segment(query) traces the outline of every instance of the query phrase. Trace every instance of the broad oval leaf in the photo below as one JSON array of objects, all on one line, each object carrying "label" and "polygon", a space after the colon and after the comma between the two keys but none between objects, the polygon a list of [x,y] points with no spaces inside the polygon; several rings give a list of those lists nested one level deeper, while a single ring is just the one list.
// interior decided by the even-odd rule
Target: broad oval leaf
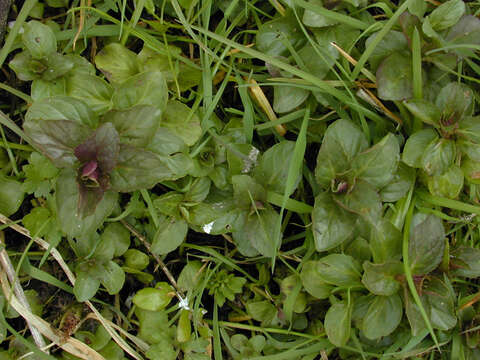
[{"label": "broad oval leaf", "polygon": [[110,260],[102,266],[102,271],[97,274],[101,283],[106,289],[109,294],[112,295],[116,294],[120,291],[124,284],[125,280],[125,274],[122,268],[115,262]]},{"label": "broad oval leaf", "polygon": [[84,271],[77,272],[77,277],[74,285],[73,292],[78,302],[82,302],[86,301],[93,297],[99,289],[100,283],[99,279],[90,275],[89,273]]},{"label": "broad oval leaf", "polygon": [[415,168],[422,168],[422,157],[426,149],[431,142],[439,138],[436,132],[432,129],[424,129],[426,130],[421,130],[413,134],[407,139],[402,155],[402,161],[408,165]]},{"label": "broad oval leaf", "polygon": [[25,116],[25,122],[44,120],[69,120],[92,128],[96,128],[98,124],[98,118],[85,102],[71,97],[63,96],[55,96],[53,97],[45,98],[35,102],[28,110]]},{"label": "broad oval leaf", "polygon": [[322,193],[316,197],[314,207],[312,214],[312,229],[317,251],[325,251],[334,248],[350,238],[353,234],[355,219],[354,215],[346,211],[334,202],[329,193]]},{"label": "broad oval leaf", "polygon": [[71,170],[64,169],[61,173],[57,181],[55,194],[57,210],[57,217],[61,230],[69,236],[74,237],[89,236],[102,225],[106,217],[110,215],[117,203],[117,194],[108,190],[104,195],[102,199],[98,204],[93,214],[82,218],[79,214],[78,207],[79,193],[78,186],[76,182],[76,174]]},{"label": "broad oval leaf", "polygon": [[111,186],[113,190],[121,192],[128,192],[137,190],[150,188],[159,182],[167,180],[174,180],[176,175],[162,158],[151,152],[129,145],[121,144],[116,168],[111,172],[110,177]]},{"label": "broad oval leaf", "polygon": [[169,289],[168,287],[154,288],[149,287],[140,290],[136,293],[132,300],[135,305],[144,310],[153,311],[158,311],[163,309],[170,303],[172,298],[174,295],[174,290],[170,287]]},{"label": "broad oval leaf", "polygon": [[162,112],[156,107],[148,105],[139,105],[125,110],[112,110],[106,113],[101,120],[104,123],[108,122],[114,125],[120,136],[120,140],[122,143],[138,147],[146,147],[152,140],[160,124]]},{"label": "broad oval leaf", "polygon": [[198,141],[202,134],[202,130],[198,116],[186,105],[176,100],[172,100],[167,103],[161,126],[167,128],[175,135],[184,141],[185,145],[192,146]]},{"label": "broad oval leaf", "polygon": [[450,198],[454,199],[459,195],[463,188],[464,184],[464,173],[460,167],[456,165],[452,165],[444,174],[435,176],[429,177],[427,182],[428,188],[431,194],[437,196]]},{"label": "broad oval leaf", "polygon": [[306,291],[311,295],[319,299],[325,299],[329,297],[334,287],[324,282],[318,274],[318,265],[316,261],[311,260],[304,263],[300,276],[301,276],[302,283]]},{"label": "broad oval leaf", "polygon": [[[416,218],[421,221],[413,227],[410,234],[409,247],[410,266],[414,275],[418,275],[427,274],[435,269],[439,265],[442,260],[445,246],[445,231],[441,220],[437,217],[431,214],[422,220],[417,214]],[[414,218],[414,224],[416,219]]]},{"label": "broad oval leaf", "polygon": [[297,23],[296,19],[292,16],[284,16],[265,23],[260,26],[256,35],[256,43],[259,50],[263,53],[274,56],[283,55],[287,53],[288,49],[284,42],[285,41],[289,41],[294,48],[303,38],[302,33]]},{"label": "broad oval leaf", "polygon": [[413,81],[411,57],[402,52],[396,52],[387,57],[379,66],[376,74],[379,98],[386,100],[403,100],[411,98],[413,95]]},{"label": "broad oval leaf", "polygon": [[321,147],[317,157],[317,163],[315,171],[315,176],[318,182],[324,187],[329,187],[331,182],[335,178],[337,174],[341,174],[347,171],[350,167],[352,161],[357,154],[367,149],[368,145],[366,137],[358,127],[348,120],[341,119],[336,121],[328,127],[325,133]]},{"label": "broad oval leaf", "polygon": [[140,73],[131,77],[118,86],[113,95],[112,99],[114,109],[126,109],[138,105],[149,105],[157,107],[162,111],[165,111],[168,99],[168,90],[165,78],[161,72],[156,71],[152,72],[146,72]]},{"label": "broad oval leaf", "polygon": [[430,102],[426,100],[422,99],[410,99],[412,100],[405,101],[404,104],[411,113],[425,123],[431,125],[435,127],[440,127],[441,112],[439,108]]},{"label": "broad oval leaf", "polygon": [[277,85],[273,86],[274,90],[274,94],[273,107],[274,111],[281,114],[289,112],[293,110],[304,103],[308,97],[311,91],[295,86],[290,86],[286,85]]},{"label": "broad oval leaf", "polygon": [[38,59],[44,58],[52,53],[55,53],[57,49],[57,44],[55,35],[53,31],[49,26],[45,25],[40,22],[35,20],[32,20],[24,25],[24,31],[22,35],[22,40],[24,45],[32,56],[33,58]]},{"label": "broad oval leaf", "polygon": [[67,77],[66,86],[66,92],[68,96],[82,100],[87,103],[94,112],[98,114],[102,114],[109,110],[112,106],[111,100],[113,93],[113,88],[105,81],[98,76],[81,73],[75,73]]},{"label": "broad oval leaf", "polygon": [[327,335],[330,342],[336,346],[342,347],[346,345],[350,337],[351,325],[351,308],[344,302],[340,302],[332,305],[329,309],[326,314],[324,324]]},{"label": "broad oval leaf", "polygon": [[390,296],[376,296],[370,305],[366,314],[362,322],[362,330],[365,336],[369,339],[374,340],[390,334],[398,327],[402,318],[403,310],[402,302],[398,293]]},{"label": "broad oval leaf", "polygon": [[178,220],[172,217],[164,217],[159,225],[158,229],[154,237],[151,248],[151,251],[155,254],[165,255],[179,247],[184,241],[188,231],[188,225],[185,220],[181,219]]},{"label": "broad oval leaf", "polygon": [[456,146],[454,141],[449,139],[443,139],[443,138],[436,141],[432,141],[426,148],[422,156],[421,161],[422,166],[428,175],[441,175],[446,171],[453,165],[456,155]]},{"label": "broad oval leaf", "polygon": [[95,57],[95,64],[100,71],[102,71],[110,82],[114,84],[119,84],[125,81],[132,76],[138,73],[137,55],[119,43],[111,43],[104,47]]},{"label": "broad oval leaf", "polygon": [[403,273],[403,266],[401,262],[397,261],[390,261],[383,264],[375,264],[368,262],[363,262],[364,273],[361,281],[370,292],[376,295],[389,296],[395,294],[400,288],[400,283],[396,280],[396,276]]},{"label": "broad oval leaf", "polygon": [[386,185],[392,180],[398,164],[399,156],[399,145],[395,136],[390,133],[374,146],[356,156],[353,162],[352,166],[357,177],[371,184],[376,188],[380,188]]},{"label": "broad oval leaf", "polygon": [[[269,148],[266,152],[262,154],[254,171],[254,175],[256,180],[263,185],[266,189],[271,190],[280,194],[284,194],[287,179],[292,161],[295,145],[294,141],[283,141]],[[300,179],[301,174],[299,173],[293,174],[295,186],[292,190],[293,193]]]},{"label": "broad oval leaf", "polygon": [[0,213],[5,216],[9,216],[15,213],[20,207],[23,201],[25,194],[24,189],[23,191],[22,183],[6,176],[0,175]]},{"label": "broad oval leaf", "polygon": [[330,254],[318,260],[317,265],[317,272],[320,279],[329,284],[348,287],[361,285],[360,278],[361,277],[360,266],[354,258],[348,255],[342,254]]}]

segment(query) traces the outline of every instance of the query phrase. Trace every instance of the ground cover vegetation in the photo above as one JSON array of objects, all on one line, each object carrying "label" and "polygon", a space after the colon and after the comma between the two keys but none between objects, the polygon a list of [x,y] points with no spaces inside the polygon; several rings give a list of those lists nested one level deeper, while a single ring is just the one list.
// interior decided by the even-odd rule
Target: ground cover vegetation
[{"label": "ground cover vegetation", "polygon": [[0,359],[154,359],[158,360],[257,359],[480,359],[480,228],[480,118],[478,114],[480,62],[480,5],[479,1],[257,0],[48,0],[2,1],[2,7],[11,6],[0,56],[0,244],[0,343]]}]

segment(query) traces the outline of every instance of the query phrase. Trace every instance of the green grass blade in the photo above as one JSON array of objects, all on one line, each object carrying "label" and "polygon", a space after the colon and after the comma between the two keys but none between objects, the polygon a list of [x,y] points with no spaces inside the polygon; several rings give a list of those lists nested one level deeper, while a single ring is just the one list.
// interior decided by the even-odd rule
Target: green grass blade
[{"label": "green grass blade", "polygon": [[406,11],[411,0],[406,0],[396,11],[392,17],[386,22],[381,30],[377,34],[363,53],[355,67],[352,73],[351,78],[352,81],[356,79],[372,53],[376,47],[391,29],[398,19],[403,12]]},{"label": "green grass blade", "polygon": [[415,198],[413,198],[409,206],[406,218],[405,223],[403,234],[403,244],[402,248],[403,264],[405,275],[408,285],[410,292],[416,303],[428,329],[432,338],[439,350],[440,347],[438,340],[432,326],[429,318],[422,303],[417,291],[415,285],[411,271],[409,260],[409,243],[410,229],[412,221],[413,213],[415,206]]}]

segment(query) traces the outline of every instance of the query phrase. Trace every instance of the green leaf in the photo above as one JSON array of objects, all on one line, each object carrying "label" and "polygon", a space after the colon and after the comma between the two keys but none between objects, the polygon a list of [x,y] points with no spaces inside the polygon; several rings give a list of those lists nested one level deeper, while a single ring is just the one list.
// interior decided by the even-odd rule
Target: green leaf
[{"label": "green leaf", "polygon": [[288,49],[284,42],[287,41],[294,47],[303,39],[302,33],[297,24],[296,19],[292,16],[286,16],[284,17],[280,17],[262,24],[258,29],[256,36],[256,44],[259,51],[266,54],[274,56],[283,55],[287,53]]},{"label": "green leaf", "polygon": [[403,266],[401,262],[397,261],[391,261],[381,264],[375,264],[368,262],[363,262],[364,273],[361,281],[370,292],[376,295],[389,296],[395,294],[400,288],[400,283],[396,280],[396,276],[403,273]]},{"label": "green leaf", "polygon": [[464,174],[461,168],[456,165],[452,165],[444,174],[430,177],[428,179],[428,189],[432,195],[454,199],[459,195],[463,188],[464,184]]},{"label": "green leaf", "polygon": [[353,234],[355,219],[353,215],[342,208],[333,201],[330,194],[326,193],[322,193],[316,197],[314,207],[312,214],[312,228],[317,251],[324,251],[329,250],[341,244],[350,238]]},{"label": "green leaf", "polygon": [[52,81],[68,73],[74,67],[74,63],[67,57],[57,53],[52,53],[41,61],[46,68],[41,74],[41,79],[48,81]]},{"label": "green leaf", "polygon": [[304,103],[308,97],[310,93],[310,91],[296,86],[280,85],[273,86],[274,91],[273,110],[277,113],[281,113],[279,114],[290,112]]},{"label": "green leaf", "polygon": [[455,293],[446,275],[443,280],[436,278],[431,278],[423,292],[425,298],[428,304],[428,314],[433,327],[442,331],[446,331],[454,327],[457,323],[457,317],[455,311],[455,306],[456,298]]},{"label": "green leaf", "polygon": [[172,155],[170,154],[185,152],[187,148],[186,145],[182,139],[176,135],[171,130],[164,127],[159,127],[154,134],[153,138],[146,148],[148,150],[160,155]]},{"label": "green leaf", "polygon": [[86,126],[70,120],[41,120],[37,121],[24,122],[24,129],[26,134],[30,136],[34,145],[40,152],[51,160],[57,167],[68,167],[73,165],[77,160],[74,153],[74,149],[83,142],[91,134],[91,129]]},{"label": "green leaf", "polygon": [[368,144],[365,136],[358,127],[348,120],[341,119],[336,121],[328,127],[325,133],[321,147],[317,157],[317,163],[315,171],[315,176],[318,182],[325,188],[331,186],[331,181],[335,178],[337,174],[342,174],[350,169],[351,162],[356,155],[367,148]]},{"label": "green leaf", "polygon": [[[446,37],[446,40],[449,45],[458,45],[462,44],[475,45],[480,45],[480,19],[472,15],[464,15],[454,26],[450,28]],[[456,49],[452,49],[456,54],[464,58],[470,57],[474,56],[474,49],[468,47],[464,48],[460,48]]]},{"label": "green leaf", "polygon": [[50,97],[61,96],[66,95],[66,82],[65,78],[60,78],[53,81],[46,81],[41,79],[37,79],[32,82],[31,87],[31,96],[33,101],[36,102],[42,99]]},{"label": "green leaf", "polygon": [[201,177],[195,179],[191,185],[190,188],[184,197],[184,201],[194,203],[199,203],[205,200],[210,192],[211,184],[211,180],[207,177]]},{"label": "green leaf", "polygon": [[357,155],[353,161],[352,166],[356,176],[361,179],[367,182],[376,188],[380,188],[387,185],[393,178],[393,175],[397,168],[399,157],[399,145],[395,136],[390,133],[374,146],[363,152]]},{"label": "green leaf", "polygon": [[111,43],[104,47],[95,57],[95,64],[100,71],[102,71],[109,81],[114,84],[118,84],[122,83],[132,76],[138,73],[137,55],[119,43]]},{"label": "green leaf", "polygon": [[275,306],[269,300],[263,300],[265,301],[249,302],[245,306],[248,314],[255,320],[262,322],[262,326],[268,326],[273,323],[277,316],[277,310]]},{"label": "green leaf", "polygon": [[439,6],[433,10],[431,14],[427,17],[431,26],[434,30],[439,31],[446,29],[452,26],[458,22],[465,12],[465,3],[461,0],[449,0]]},{"label": "green leaf", "polygon": [[[295,143],[291,141],[283,141],[272,146],[261,156],[257,166],[254,171],[254,178],[267,189],[282,194],[285,192],[285,181],[287,177],[292,159]],[[301,176],[300,172],[293,177],[296,178],[296,185],[299,181]],[[293,192],[297,186],[292,191]]]},{"label": "green leaf", "polygon": [[149,256],[144,253],[136,249],[129,249],[123,254],[125,261],[125,265],[128,267],[139,270],[143,270],[144,269],[148,266],[149,262]]},{"label": "green leaf", "polygon": [[106,288],[107,292],[111,295],[117,294],[123,286],[125,281],[125,273],[119,265],[113,261],[109,261],[103,265],[102,271],[98,275],[99,279],[102,285]]},{"label": "green leaf", "polygon": [[253,247],[262,255],[268,257],[275,257],[277,250],[275,245],[280,243],[280,239],[275,239],[275,233],[276,235],[275,227],[277,226],[279,219],[279,215],[276,210],[269,207],[264,210],[260,210],[254,212],[248,216],[244,229],[245,235]]},{"label": "green leaf", "polygon": [[369,339],[374,340],[390,334],[398,327],[402,318],[403,311],[402,302],[399,295],[395,294],[391,296],[375,296],[374,300],[371,303],[365,316],[362,322],[362,330],[365,336]]},{"label": "green leaf", "polygon": [[436,133],[433,129],[425,129],[417,132],[413,134],[407,139],[403,152],[402,157],[402,161],[408,165],[415,168],[422,168],[422,159],[423,155],[429,144],[438,139],[438,135]]},{"label": "green leaf", "polygon": [[445,246],[445,233],[442,222],[439,218],[433,215],[429,215],[423,218],[417,214],[413,221],[414,226],[410,234],[409,247],[410,266],[412,270],[412,274],[417,275],[427,274],[434,270],[439,265],[442,260]]},{"label": "green leaf", "polygon": [[474,105],[474,94],[472,89],[467,85],[455,82],[451,82],[442,88],[436,99],[436,106],[441,110],[443,119],[447,126],[452,124],[465,117],[473,115]]},{"label": "green leaf", "polygon": [[455,276],[460,276],[470,278],[475,278],[480,277],[480,250],[476,248],[468,247],[464,246],[460,246],[452,252],[452,260],[451,258],[452,271]]},{"label": "green leaf", "polygon": [[310,260],[304,263],[302,269],[300,276],[301,276],[302,283],[306,291],[311,295],[319,299],[325,299],[329,297],[334,287],[324,282],[319,275],[318,270],[318,262]]},{"label": "green leaf", "polygon": [[117,87],[112,97],[113,107],[116,109],[126,109],[138,105],[149,105],[154,106],[164,112],[166,108],[168,99],[168,90],[165,78],[164,77],[161,72],[154,71],[156,72],[146,72],[140,73],[129,78]]},{"label": "green leaf", "polygon": [[406,165],[403,162],[399,162],[397,172],[395,173],[391,182],[381,189],[380,195],[382,202],[394,202],[399,200],[405,196],[411,187],[415,179],[415,171],[410,167]]},{"label": "green leaf", "polygon": [[[385,58],[394,53],[398,53],[408,49],[408,43],[406,37],[402,32],[398,31],[389,31],[380,41],[375,47],[373,51],[368,60],[373,70],[377,70],[379,65]],[[368,48],[371,43],[380,34],[377,32],[367,38],[365,45]]]},{"label": "green leaf", "polygon": [[[301,59],[308,72],[316,76],[317,78],[322,79],[326,76],[335,62],[335,60],[338,56],[338,51],[330,44],[336,40],[336,33],[333,31],[322,30],[324,29],[315,31],[315,38],[320,42],[320,46],[317,45],[317,51],[315,49],[311,44],[308,44],[298,51],[298,55]],[[321,57],[316,51],[323,55]],[[324,46],[328,51],[323,50]],[[322,50],[318,50],[319,47]]]},{"label": "green leaf", "polygon": [[32,20],[24,25],[24,31],[22,35],[22,40],[24,45],[34,59],[40,59],[49,55],[52,53],[56,52],[57,48],[56,38],[54,32],[49,26],[45,25],[40,22],[35,20]]},{"label": "green leaf", "polygon": [[94,112],[98,114],[102,114],[109,110],[112,106],[111,100],[113,93],[112,87],[105,81],[97,76],[80,73],[75,73],[67,77],[66,86],[66,92],[68,96],[82,100],[87,103]]},{"label": "green leaf", "polygon": [[456,133],[461,136],[474,143],[480,143],[480,123],[479,121],[480,117],[468,117],[463,119],[458,124],[458,129],[456,129]]},{"label": "green leaf", "polygon": [[168,129],[175,135],[184,141],[186,145],[191,146],[195,144],[198,141],[202,134],[202,130],[198,116],[186,105],[176,100],[172,100],[167,103],[163,118],[162,124],[161,126]]},{"label": "green leaf", "polygon": [[107,191],[92,215],[81,218],[78,211],[78,207],[79,193],[75,173],[71,170],[65,170],[61,172],[56,185],[56,194],[57,218],[62,231],[69,236],[74,237],[88,236],[95,232],[103,223],[106,218],[111,214],[117,203],[117,194],[113,192]]},{"label": "green leaf", "polygon": [[92,276],[87,272],[82,271],[77,273],[77,277],[74,285],[73,292],[78,302],[83,302],[90,299],[95,295],[98,290],[100,285],[100,280]]},{"label": "green leaf", "polygon": [[151,248],[152,253],[157,254],[164,255],[177,249],[184,241],[188,231],[188,225],[185,220],[181,219],[177,219],[170,217],[164,217],[159,225],[158,229],[154,237]]},{"label": "green leaf", "polygon": [[339,302],[332,305],[328,310],[326,314],[324,324],[326,333],[328,338],[330,342],[336,346],[341,347],[346,345],[350,337],[351,325],[351,306],[349,306],[344,302]]},{"label": "green leaf", "polygon": [[369,222],[375,222],[380,217],[382,206],[380,198],[378,194],[370,184],[364,181],[358,180],[351,191],[344,194],[337,194],[333,195],[333,200],[348,211],[355,213],[361,216]]},{"label": "green leaf", "polygon": [[104,123],[111,123],[114,125],[120,136],[120,140],[122,143],[138,147],[146,147],[152,140],[159,126],[161,119],[161,112],[157,107],[146,105],[138,105],[125,110],[111,110],[104,115],[101,121]]},{"label": "green leaf", "polygon": [[138,291],[135,295],[132,300],[135,305],[144,310],[153,311],[158,311],[164,309],[171,301],[174,296],[174,289],[168,284],[164,282],[159,282],[155,288],[150,287],[144,288]]},{"label": "green leaf", "polygon": [[251,144],[229,144],[226,148],[226,154],[229,174],[232,176],[242,174],[250,174],[256,167],[258,160],[259,150]]},{"label": "green leaf", "polygon": [[35,102],[28,110],[25,116],[25,122],[29,122],[45,120],[66,120],[73,121],[76,123],[87,126],[92,129],[98,127],[98,118],[86,103],[80,100],[65,96],[54,96],[56,97],[46,98]]},{"label": "green leaf", "polygon": [[169,166],[169,164],[160,157],[149,151],[129,145],[121,144],[116,168],[110,173],[111,188],[116,191],[123,192],[129,192],[137,190],[150,188],[159,182],[167,180],[174,180],[176,175]]},{"label": "green leaf", "polygon": [[403,100],[411,98],[413,95],[413,76],[412,71],[411,56],[407,56],[403,53],[397,52],[392,54],[382,61],[378,68],[376,75],[377,80],[378,94],[379,98],[386,100]]},{"label": "green leaf", "polygon": [[13,179],[0,174],[0,213],[6,216],[9,216],[15,213],[20,207],[23,201],[25,194],[22,185],[22,183]]},{"label": "green leaf", "polygon": [[29,81],[39,79],[39,74],[31,67],[32,61],[32,57],[26,50],[15,55],[9,63],[9,67],[14,71],[18,79],[22,81]]},{"label": "green leaf", "polygon": [[177,282],[178,287],[184,291],[190,291],[194,290],[197,285],[202,281],[204,274],[202,271],[202,263],[197,260],[191,260],[193,261],[188,261],[180,273]]},{"label": "green leaf", "polygon": [[437,106],[426,100],[422,99],[411,99],[403,103],[411,113],[416,117],[417,117],[426,124],[431,125],[435,127],[440,127],[441,111]]},{"label": "green leaf", "polygon": [[370,242],[370,246],[375,264],[376,263],[383,263],[392,260],[399,260],[402,255],[402,234],[391,222],[384,218],[382,218],[371,227]]},{"label": "green leaf", "polygon": [[422,166],[428,175],[441,175],[446,171],[452,166],[455,159],[456,154],[456,150],[455,141],[443,138],[436,141],[432,141],[426,148],[422,156],[421,161]]},{"label": "green leaf", "polygon": [[245,209],[250,209],[252,205],[252,201],[266,202],[266,192],[264,188],[259,184],[251,177],[247,175],[232,175],[232,181],[234,196],[234,198],[240,208]]},{"label": "green leaf", "polygon": [[330,254],[318,260],[317,265],[317,272],[319,277],[326,283],[338,286],[343,286],[348,287],[361,285],[360,279],[361,273],[360,274],[361,268],[357,261],[351,256],[343,254]]},{"label": "green leaf", "polygon": [[101,238],[108,238],[112,240],[114,248],[114,256],[118,257],[124,254],[128,249],[130,245],[130,233],[124,226],[119,223],[109,223],[104,229],[101,235]]},{"label": "green leaf", "polygon": [[135,313],[140,323],[138,336],[142,339],[150,344],[160,343],[167,346],[173,339],[172,329],[169,326],[169,322],[168,315],[163,311],[150,311],[144,310],[137,306]]}]

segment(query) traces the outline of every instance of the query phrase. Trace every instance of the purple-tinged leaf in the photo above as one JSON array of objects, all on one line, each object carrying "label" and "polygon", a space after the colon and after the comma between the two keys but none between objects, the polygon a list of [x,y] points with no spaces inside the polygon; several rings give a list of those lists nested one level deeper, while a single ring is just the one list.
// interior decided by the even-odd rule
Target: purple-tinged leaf
[{"label": "purple-tinged leaf", "polygon": [[104,174],[108,174],[115,168],[120,149],[119,139],[119,135],[112,123],[105,123],[98,128],[95,133],[95,137],[97,153],[97,158],[98,164],[101,170]]},{"label": "purple-tinged leaf", "polygon": [[136,190],[150,188],[160,181],[171,180],[177,178],[176,173],[169,167],[167,162],[160,157],[153,153],[133,146],[122,144],[120,148],[120,152],[118,158],[117,167],[111,173],[111,188],[116,191],[123,192],[135,191]]},{"label": "purple-tinged leaf", "polygon": [[64,167],[71,166],[75,163],[76,159],[74,152],[75,147],[86,139],[91,130],[86,126],[75,121],[67,120],[41,120],[37,121],[29,121],[24,123],[24,129],[27,135],[29,135],[33,142],[33,145],[44,155],[50,159],[58,167]]}]

